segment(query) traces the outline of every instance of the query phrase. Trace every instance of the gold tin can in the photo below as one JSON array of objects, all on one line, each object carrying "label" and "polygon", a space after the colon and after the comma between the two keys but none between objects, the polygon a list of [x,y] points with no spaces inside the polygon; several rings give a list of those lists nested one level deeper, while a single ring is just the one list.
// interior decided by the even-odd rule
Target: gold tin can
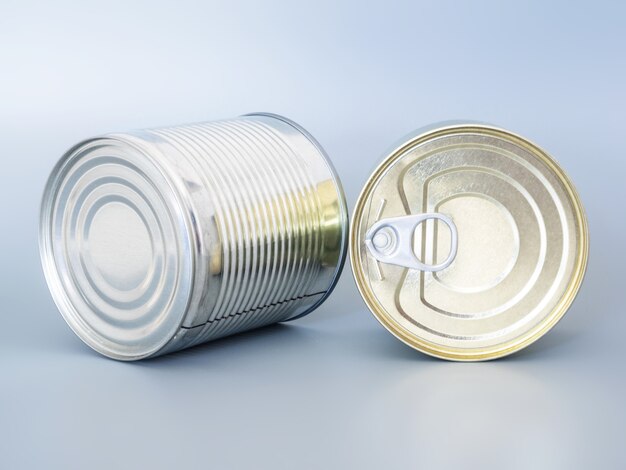
[{"label": "gold tin can", "polygon": [[546,152],[528,140],[506,130],[483,124],[463,123],[444,125],[416,132],[393,150],[372,174],[359,196],[352,221],[350,247],[352,268],[359,291],[376,318],[396,337],[416,349],[439,358],[463,361],[488,360],[508,355],[528,346],[549,331],[565,313],[576,296],[583,279],[588,257],[588,228],[582,204],[569,178]]}]

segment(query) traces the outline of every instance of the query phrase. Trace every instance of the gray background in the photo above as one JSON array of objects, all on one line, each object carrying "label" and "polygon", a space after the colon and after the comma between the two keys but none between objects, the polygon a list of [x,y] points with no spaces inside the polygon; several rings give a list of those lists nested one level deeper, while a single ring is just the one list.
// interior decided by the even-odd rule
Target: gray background
[{"label": "gray background", "polygon": [[[381,2],[133,2],[32,2],[4,0],[0,4],[0,154],[2,159],[0,289],[0,468],[175,468],[193,464],[210,468],[381,468],[455,466],[459,468],[623,468],[626,429],[623,300],[625,203],[626,10],[621,2]],[[79,139],[106,132],[231,117],[251,111],[272,111],[293,118],[316,136],[331,156],[344,183],[350,207],[371,170],[391,143],[419,126],[446,119],[475,119],[500,124],[536,141],[559,159],[577,186],[588,213],[591,235],[591,254],[586,280],[577,300],[562,322],[537,344],[510,358],[489,363],[461,364],[431,359],[404,346],[378,325],[359,297],[348,267],[332,297],[317,312],[293,324],[266,328],[158,359],[130,364],[104,359],[82,344],[63,322],[48,293],[39,264],[37,241],[38,205],[46,176],[62,153]]]}]

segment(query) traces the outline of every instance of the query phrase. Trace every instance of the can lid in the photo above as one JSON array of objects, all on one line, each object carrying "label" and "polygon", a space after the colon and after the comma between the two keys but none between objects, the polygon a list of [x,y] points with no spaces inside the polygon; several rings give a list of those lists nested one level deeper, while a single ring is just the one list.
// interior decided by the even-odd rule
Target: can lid
[{"label": "can lid", "polygon": [[40,247],[44,272],[54,299],[66,321],[82,340],[98,351],[112,358],[131,360],[149,356],[162,348],[176,333],[183,319],[191,292],[193,265],[192,236],[178,192],[162,167],[143,150],[132,142],[111,136],[85,141],[67,152],[52,172],[44,193],[41,210]]},{"label": "can lid", "polygon": [[548,154],[527,140],[503,129],[481,124],[454,124],[416,133],[392,151],[370,177],[357,202],[352,223],[350,247],[352,267],[359,290],[371,311],[386,328],[405,343],[430,355],[453,360],[484,360],[505,356],[530,344],[547,332],[563,315],[573,300],[583,279],[588,253],[588,232],[583,208],[573,186],[563,171]]}]

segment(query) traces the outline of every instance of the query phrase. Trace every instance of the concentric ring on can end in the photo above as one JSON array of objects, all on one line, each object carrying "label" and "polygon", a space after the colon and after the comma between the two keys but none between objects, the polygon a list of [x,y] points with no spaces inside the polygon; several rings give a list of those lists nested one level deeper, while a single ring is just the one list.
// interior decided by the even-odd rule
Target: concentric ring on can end
[{"label": "concentric ring on can end", "polygon": [[[551,329],[563,316],[575,298],[584,277],[589,250],[588,229],[583,207],[573,185],[565,173],[547,153],[529,141],[509,131],[483,124],[461,123],[433,127],[415,133],[393,149],[373,173],[358,198],[351,225],[350,257],[357,286],[367,305],[379,322],[402,342],[424,353],[444,359],[463,361],[489,360],[509,355],[533,343]],[[433,210],[452,214],[459,231],[460,255],[448,272],[430,273],[377,263],[369,258],[362,239],[369,228],[379,218],[396,217]],[[444,235],[434,230],[430,240],[416,242],[422,253],[438,258],[436,247]]]},{"label": "concentric ring on can end", "polygon": [[133,143],[111,136],[88,140],[69,150],[58,163],[48,180],[42,201],[40,225],[40,251],[45,276],[54,300],[67,323],[86,344],[106,356],[121,360],[136,360],[154,355],[173,338],[184,318],[192,289],[192,274],[194,265],[193,236],[186,214],[184,202],[164,167]]}]

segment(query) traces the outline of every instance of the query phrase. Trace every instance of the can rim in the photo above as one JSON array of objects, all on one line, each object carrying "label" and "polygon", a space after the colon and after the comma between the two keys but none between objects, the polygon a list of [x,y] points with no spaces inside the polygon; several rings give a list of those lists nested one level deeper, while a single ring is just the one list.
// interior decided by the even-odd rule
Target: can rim
[{"label": "can rim", "polygon": [[348,251],[349,221],[347,205],[344,190],[337,172],[329,156],[319,142],[304,128],[292,120],[281,115],[267,112],[252,112],[242,116],[261,116],[273,118],[281,121],[289,125],[305,136],[318,151],[327,167],[337,192],[340,210],[340,221],[342,233],[341,240],[340,257],[335,270],[334,276],[329,286],[321,298],[304,312],[300,313],[281,321],[281,322],[287,322],[301,318],[309,314],[320,306],[331,294],[335,288],[338,282],[347,258]]},{"label": "can rim", "polygon": [[[167,193],[172,208],[183,223],[185,228],[184,236],[188,238],[191,246],[195,245],[196,234],[188,214],[191,206],[182,195],[181,191],[167,166],[150,157],[146,150],[132,141],[117,134],[108,134],[82,140],[64,153],[54,166],[46,183],[41,198],[39,220],[39,237],[38,241],[41,264],[52,298],[63,318],[70,328],[86,345],[108,358],[124,361],[135,361],[156,355],[165,348],[176,335],[184,321],[193,294],[194,282],[191,276],[185,300],[175,324],[159,343],[137,353],[127,354],[106,346],[97,339],[97,334],[90,331],[77,309],[68,298],[61,283],[52,250],[52,235],[51,216],[63,170],[74,155],[82,148],[94,142],[109,141],[127,146],[142,156],[146,157],[163,178],[169,189]],[[189,250],[189,272],[194,274],[197,264],[195,250]]]},{"label": "can rim", "polygon": [[[589,253],[589,242],[588,223],[581,200],[569,176],[548,153],[531,141],[517,134],[499,127],[483,123],[463,121],[459,122],[437,124],[420,129],[411,134],[393,147],[392,151],[387,153],[382,161],[371,174],[362,189],[357,199],[350,227],[350,257],[353,274],[358,290],[372,314],[394,336],[409,346],[431,356],[442,359],[458,361],[480,361],[496,359],[512,354],[528,346],[538,340],[554,327],[567,311],[579,292],[586,270]],[[543,321],[524,335],[502,344],[483,348],[470,349],[446,347],[429,342],[415,336],[398,323],[378,304],[366,282],[366,277],[358,260],[360,247],[359,228],[366,202],[375,185],[386,170],[401,157],[408,148],[438,137],[452,133],[464,132],[469,133],[478,131],[508,137],[529,150],[548,167],[563,185],[573,207],[580,240],[572,277],[559,301]]]}]

